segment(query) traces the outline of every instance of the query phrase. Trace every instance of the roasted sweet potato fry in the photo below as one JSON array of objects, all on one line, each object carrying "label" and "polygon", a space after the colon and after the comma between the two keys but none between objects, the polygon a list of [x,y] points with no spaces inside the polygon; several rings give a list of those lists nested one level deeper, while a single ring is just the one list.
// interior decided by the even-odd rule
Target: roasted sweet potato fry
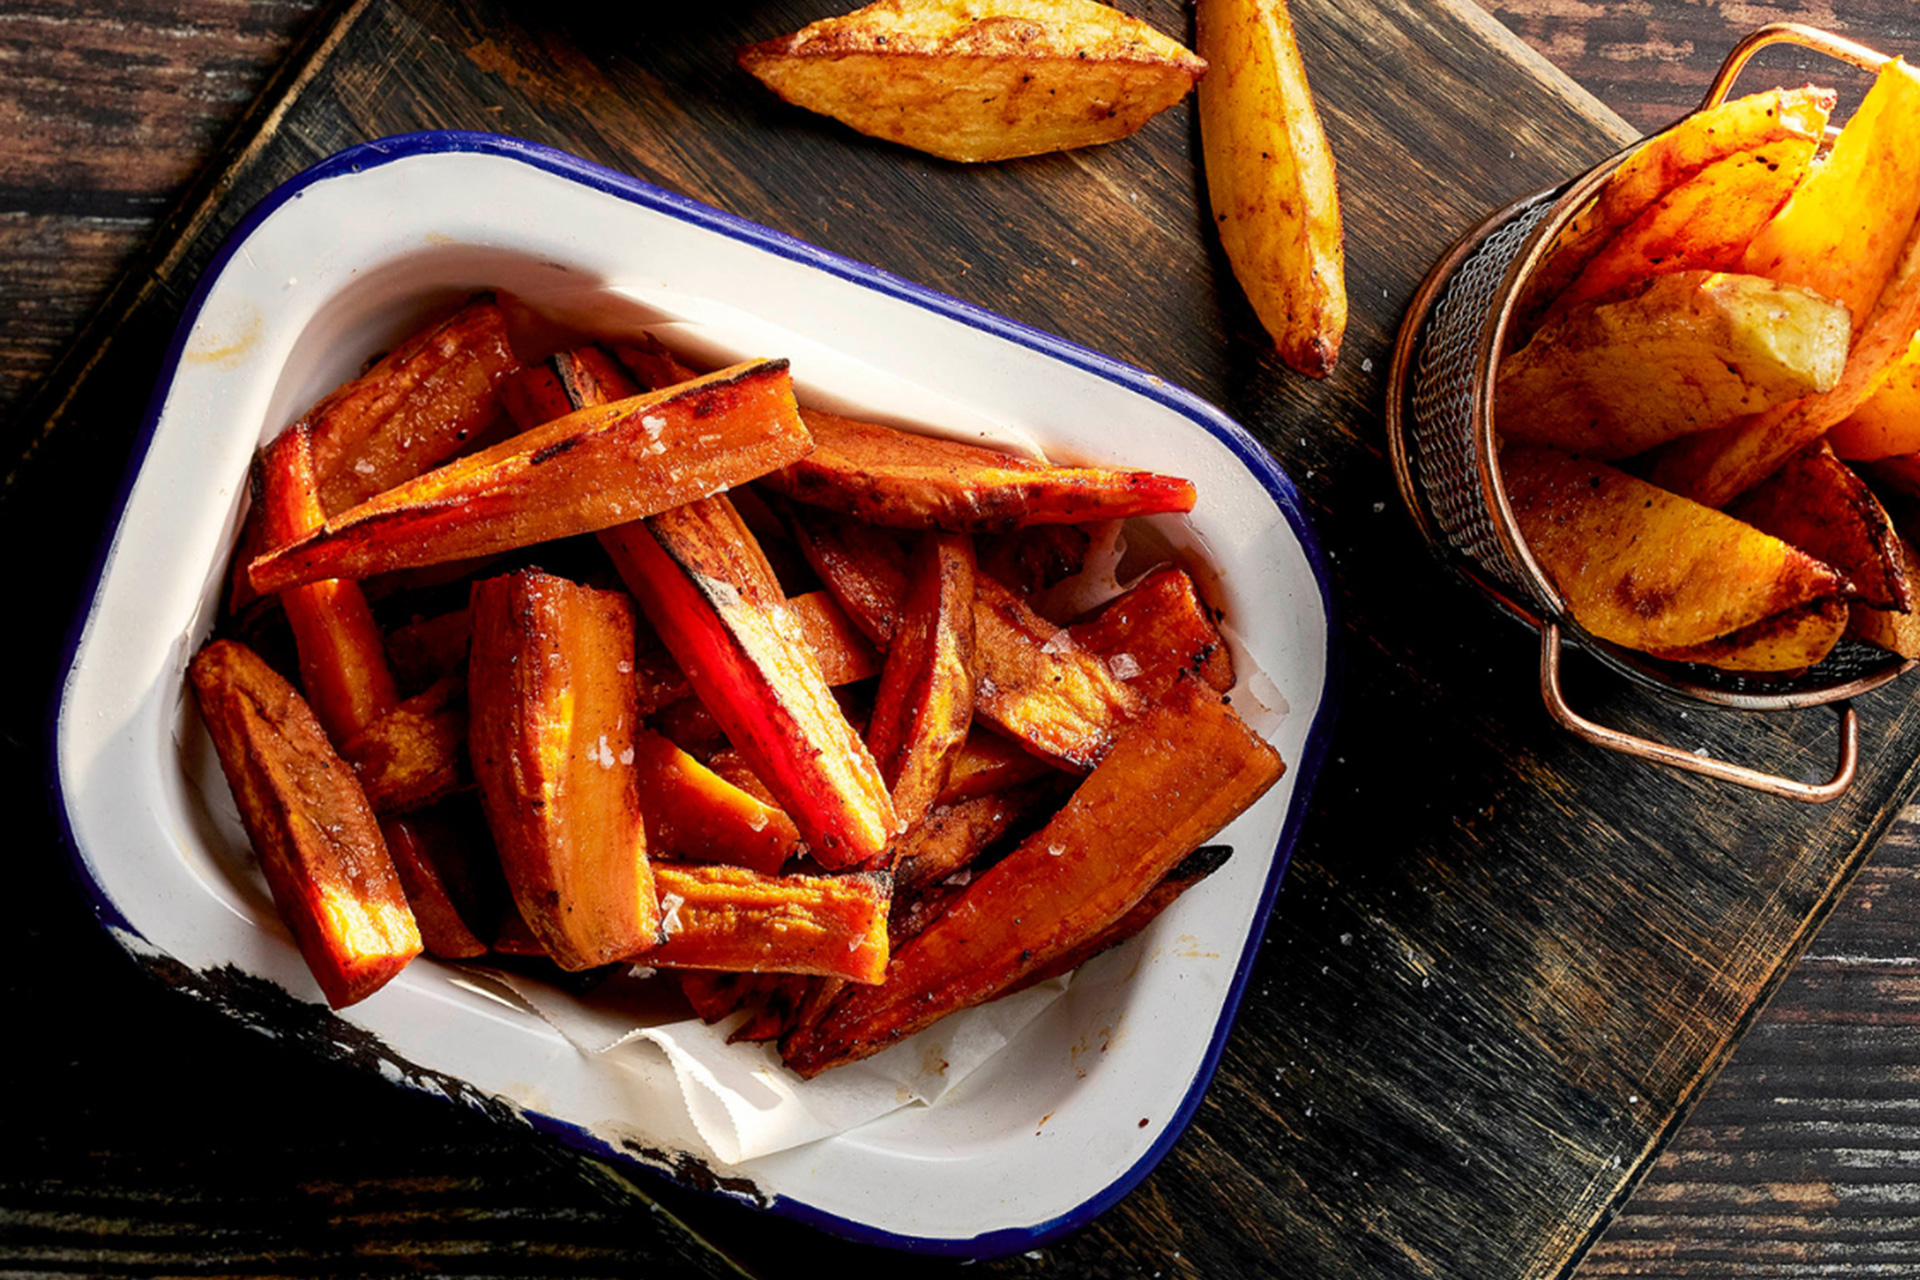
[{"label": "roasted sweet potato fry", "polygon": [[1067,973],[1106,951],[1127,941],[1142,931],[1182,894],[1225,865],[1232,852],[1231,846],[1211,845],[1198,848],[1165,876],[1130,910],[1106,930],[1030,973],[1004,993],[1010,994]]},{"label": "roasted sweet potato fry", "polygon": [[1860,601],[1884,609],[1909,610],[1914,595],[1905,573],[1899,541],[1891,519],[1866,484],[1822,442],[1816,442],[1788,460],[1774,475],[1728,507],[1726,513],[1796,547],[1841,572]]},{"label": "roasted sweet potato fry", "polygon": [[250,569],[255,588],[265,593],[321,578],[362,578],[375,573],[493,553],[611,526],[680,505],[787,464],[808,450],[808,436],[798,417],[784,360],[745,363],[680,387],[581,410],[392,489],[329,520],[325,530],[257,558]]},{"label": "roasted sweet potato fry", "polygon": [[190,663],[189,676],[241,816],[279,910],[331,1007],[340,1008],[366,998],[397,974],[422,948],[421,938],[375,818],[351,772],[335,754],[317,720],[297,693],[250,650],[232,641],[214,641]]},{"label": "roasted sweet potato fry", "polygon": [[1285,769],[1277,753],[1247,727],[1213,689],[1187,679],[1135,725],[1047,826],[967,886],[959,900],[894,956],[882,985],[850,991],[817,1025],[798,1030],[782,1044],[787,1064],[805,1078],[877,1052],[957,1009],[986,1001],[1112,926],[1178,863],[1267,791]]},{"label": "roasted sweet potato fry", "polygon": [[466,959],[485,954],[497,929],[506,896],[490,835],[471,799],[459,805],[438,805],[432,811],[385,822],[382,829],[428,954],[445,959]]},{"label": "roasted sweet potato fry", "polygon": [[388,816],[424,808],[472,784],[472,776],[467,754],[468,721],[465,675],[447,676],[420,694],[405,700],[345,742],[340,753],[351,762],[376,813]]},{"label": "roasted sweet potato fry", "polygon": [[785,600],[745,526],[723,497],[692,503],[649,521],[605,531],[601,540],[650,621],[719,725],[795,822],[816,858],[828,868],[871,862],[892,842],[897,820],[879,769],[833,698],[818,661],[789,618]]},{"label": "roasted sweet potato fry", "polygon": [[937,533],[924,535],[909,566],[909,586],[901,608],[901,621],[888,650],[865,739],[890,789],[899,824],[909,829],[922,818],[944,787],[955,755],[968,737],[974,702],[973,648],[976,560],[969,535]]},{"label": "roasted sweet potato fry", "polygon": [[1501,453],[1501,471],[1517,522],[1533,554],[1564,597],[1575,618],[1592,634],[1638,650],[1668,652],[1692,649],[1779,615],[1842,594],[1846,584],[1838,572],[1800,551],[1729,516],[1658,489],[1604,464],[1545,449],[1509,445]]},{"label": "roasted sweet potato fry", "polygon": [[1182,672],[1198,677],[1220,692],[1228,692],[1235,682],[1232,657],[1209,612],[1200,599],[1190,576],[1178,566],[1167,565],[1150,573],[1130,590],[1067,629],[1074,644],[1103,658],[1112,674],[1123,680],[1147,703],[1158,703]]},{"label": "roasted sweet potato fry", "polygon": [[734,865],[766,874],[776,874],[799,845],[799,832],[787,814],[727,780],[657,733],[643,730],[635,736],[640,802],[645,821],[649,849],[658,857]]},{"label": "roasted sweet potato fry", "polygon": [[895,845],[894,886],[896,899],[906,898],[965,869],[1018,824],[1040,812],[1040,805],[1057,796],[1056,785],[1049,779],[996,790],[960,800],[938,804]]},{"label": "roasted sweet potato fry", "polygon": [[976,727],[956,755],[946,786],[936,803],[947,805],[1057,774],[1052,764],[1009,739]]},{"label": "roasted sweet potato fry", "polygon": [[837,686],[868,678],[881,672],[883,663],[880,655],[828,591],[812,591],[787,600],[789,616],[803,639],[819,661],[828,684]]},{"label": "roasted sweet potato fry", "polygon": [[614,344],[612,349],[615,356],[640,385],[649,390],[656,390],[694,379],[699,373],[682,363],[662,344],[650,334],[643,334],[638,340]]},{"label": "roasted sweet potato fry", "polygon": [[1191,510],[1196,495],[1189,481],[1153,473],[1049,466],[980,447],[863,422],[810,409],[801,412],[816,447],[803,458],[763,478],[762,484],[791,498],[890,527],[989,533],[1046,523],[1076,523]]},{"label": "roasted sweet potato fry", "polygon": [[891,887],[886,874],[861,872],[832,876],[769,876],[734,867],[660,862],[655,868],[661,907],[663,940],[638,960],[650,966],[824,975],[862,983],[878,982],[885,973],[888,957],[886,922]]},{"label": "roasted sweet potato fry", "polygon": [[806,559],[834,599],[862,633],[884,650],[899,623],[899,608],[906,591],[908,544],[901,534],[817,508],[796,505],[790,509],[790,525]]},{"label": "roasted sweet potato fry", "polygon": [[1007,534],[983,535],[975,540],[979,568],[1026,597],[1047,589],[1082,570],[1090,543],[1089,534],[1075,525],[1037,525]]},{"label": "roasted sweet potato fry", "polygon": [[580,970],[634,955],[655,941],[659,917],[645,850],[635,758],[632,607],[623,595],[584,587],[531,570],[478,583],[473,590],[473,639],[469,673],[470,751],[484,806],[519,913],[550,956],[564,969]]},{"label": "roasted sweet potato fry", "polygon": [[1105,659],[1080,647],[1067,632],[1035,614],[1013,591],[982,575],[975,580],[975,714],[1035,752],[1071,771],[1083,772],[1093,767],[1112,744],[1115,734],[1145,705],[1142,698],[1112,673]]}]

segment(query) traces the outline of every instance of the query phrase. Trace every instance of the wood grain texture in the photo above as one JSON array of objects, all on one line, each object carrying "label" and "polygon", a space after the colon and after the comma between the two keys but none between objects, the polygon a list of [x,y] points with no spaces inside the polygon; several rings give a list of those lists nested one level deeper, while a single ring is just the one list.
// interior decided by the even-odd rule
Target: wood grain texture
[{"label": "wood grain texture", "polygon": [[[56,430],[21,477],[61,476],[58,505],[9,503],[8,525],[85,544],[102,511],[102,451],[122,450],[170,311],[224,225],[270,184],[346,140],[401,128],[478,125],[552,141],[1143,364],[1218,401],[1264,436],[1301,482],[1331,552],[1354,640],[1344,729],[1220,1077],[1189,1134],[1141,1189],[1074,1238],[988,1269],[1012,1275],[1546,1275],[1565,1265],[1726,1049],[1864,849],[1902,782],[1824,813],[1785,808],[1585,753],[1547,727],[1530,690],[1532,648],[1426,563],[1394,506],[1376,425],[1386,342],[1424,263],[1479,210],[1597,157],[1617,134],[1584,94],[1531,90],[1488,68],[1489,41],[1529,76],[1538,65],[1475,11],[1300,1],[1308,58],[1344,168],[1357,322],[1341,377],[1319,388],[1282,374],[1205,238],[1184,107],[1125,145],[984,171],[955,169],[855,137],[754,93],[716,52],[831,9],[829,4],[725,5],[709,31],[637,12],[614,25],[532,4],[369,8],[306,82],[260,145],[235,149],[163,228],[150,274],[114,299],[109,353],[72,401],[57,384],[39,399],[90,431]],[[28,896],[50,908],[0,945],[10,1004],[57,1049],[19,1061],[16,1094],[62,1100],[0,1117],[0,1257],[10,1269],[120,1274],[180,1271],[730,1274],[696,1239],[723,1240],[753,1274],[791,1275],[795,1256],[862,1268],[896,1263],[669,1189],[654,1202],[595,1201],[582,1172],[559,1172],[538,1144],[342,1070],[301,1060],[143,982],[120,963],[48,859],[29,863]],[[1797,1266],[1898,1261],[1898,1215],[1837,1226],[1814,1177],[1763,1179],[1818,1139],[1828,1102],[1867,1114],[1890,1095],[1823,1066],[1813,1031],[1773,1051],[1802,1069],[1808,1100],[1736,1176],[1680,1139],[1587,1269],[1604,1274],[1713,1274],[1715,1264]],[[1614,722],[1820,769],[1832,744],[1819,712],[1764,730],[1719,715],[1700,725],[1586,672],[1573,696]],[[1596,37],[1648,5],[1505,6],[1550,57],[1580,28],[1577,69],[1604,69],[1621,41]],[[1912,755],[1903,700],[1868,704],[1870,747]],[[1661,5],[1654,16],[1703,47],[1730,18],[1696,5]],[[35,695],[15,687],[0,702],[16,742],[31,743]],[[1651,67],[1616,106],[1676,114]],[[1723,1123],[1742,1133],[1773,1104],[1764,1082]],[[1432,67],[1422,78],[1368,73],[1416,46]],[[24,589],[70,594],[70,564],[48,563]],[[1898,1017],[1886,1013],[1876,1061],[1899,1068]],[[1187,18],[1171,1],[1128,6],[1175,32]],[[1879,1136],[1894,1174],[1912,1149],[1895,1128]],[[1641,1221],[1666,1184],[1688,1209]],[[1836,1205],[1868,1178],[1828,1177]],[[1834,949],[1835,973],[1879,972]],[[1618,798],[1600,819],[1590,796]]]}]

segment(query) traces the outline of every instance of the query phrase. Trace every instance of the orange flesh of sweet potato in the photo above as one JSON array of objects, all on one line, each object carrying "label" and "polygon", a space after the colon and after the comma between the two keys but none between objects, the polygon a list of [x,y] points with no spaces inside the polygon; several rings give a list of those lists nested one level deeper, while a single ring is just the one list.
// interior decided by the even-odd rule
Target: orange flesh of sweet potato
[{"label": "orange flesh of sweet potato", "polygon": [[691,504],[646,522],[605,531],[601,539],[633,594],[715,720],[798,827],[817,860],[827,867],[842,867],[874,860],[890,845],[898,823],[881,773],[831,694],[820,665],[788,617],[786,603],[733,507],[722,498]]},{"label": "orange flesh of sweet potato", "polygon": [[1114,924],[1184,858],[1266,792],[1285,770],[1278,754],[1247,727],[1215,691],[1185,679],[1127,733],[1048,825],[967,885],[959,900],[895,954],[883,984],[851,992],[817,1024],[796,1032],[782,1045],[788,1065],[805,1077],[877,1052],[956,1010],[988,1000]]},{"label": "orange flesh of sweet potato", "polygon": [[1104,659],[1080,647],[1069,634],[1033,612],[1013,591],[984,576],[975,579],[975,714],[1044,757],[1078,773],[1093,768],[1111,745],[1116,731],[1142,708],[1142,698],[1111,673]]},{"label": "orange flesh of sweet potato", "polygon": [[890,893],[885,874],[861,873],[833,876],[767,876],[736,867],[664,863],[655,865],[665,939],[639,959],[648,966],[810,974],[843,978],[860,983],[878,982],[885,972],[888,958],[886,923]]},{"label": "orange flesh of sweet potato", "polygon": [[1224,694],[1232,688],[1235,678],[1231,655],[1187,572],[1170,564],[1150,574],[1130,590],[1067,629],[1075,644],[1106,659],[1110,669],[1149,702],[1158,702],[1182,672],[1194,675]]},{"label": "orange flesh of sweet potato", "polygon": [[926,886],[942,881],[972,864],[985,851],[1021,821],[1035,812],[1056,791],[1050,781],[1012,787],[937,806],[897,842],[894,876],[895,898],[904,898]]},{"label": "orange flesh of sweet potato", "polygon": [[984,448],[867,423],[814,410],[801,411],[816,446],[809,455],[764,478],[767,486],[795,500],[835,510],[881,526],[981,533],[1005,531],[1039,523],[1076,523],[1191,510],[1196,496],[1190,481],[1153,473],[1049,466]]},{"label": "orange flesh of sweet potato", "polygon": [[1890,517],[1861,478],[1835,456],[1825,442],[1816,442],[1788,460],[1776,473],[1727,508],[1727,513],[1810,554],[1845,575],[1860,600],[1883,609],[1910,610],[1914,597],[1905,573],[1904,558]]},{"label": "orange flesh of sweet potato", "polygon": [[214,641],[195,657],[188,671],[204,719],[277,906],[330,1006],[340,1008],[367,997],[397,974],[422,948],[421,938],[376,821],[350,769],[335,754],[317,720],[294,690],[249,649],[231,641]]},{"label": "orange flesh of sweet potato", "polygon": [[955,755],[969,734],[974,700],[973,658],[975,554],[969,535],[932,533],[923,537],[909,566],[909,584],[897,629],[888,650],[865,740],[889,787],[900,824],[909,828],[920,820],[943,789]]},{"label": "orange flesh of sweet potato", "polygon": [[975,728],[957,753],[945,787],[936,803],[946,805],[1056,774],[1054,766],[1010,740],[995,733]]},{"label": "orange flesh of sweet potato", "polygon": [[428,473],[329,519],[325,530],[256,558],[250,569],[255,589],[265,593],[319,578],[349,578],[488,554],[613,526],[696,500],[790,462],[811,447],[797,414],[784,361],[745,363],[677,388],[583,409]]},{"label": "orange flesh of sweet potato", "polygon": [[799,845],[799,833],[790,816],[730,782],[657,733],[643,730],[636,737],[636,763],[640,777],[640,798],[650,850],[658,857],[728,864],[767,874],[776,874]]},{"label": "orange flesh of sweet potato", "polygon": [[503,407],[517,430],[528,431],[565,416],[575,410],[549,361],[523,369],[508,379],[500,389]]},{"label": "orange flesh of sweet potato", "polygon": [[743,987],[748,975],[729,972],[690,969],[676,970],[682,991],[698,1017],[708,1024],[721,1020],[738,1008],[745,993]]},{"label": "orange flesh of sweet potato", "polygon": [[476,584],[472,593],[473,638],[469,672],[470,752],[483,803],[519,913],[548,954],[564,969],[585,969],[636,954],[654,941],[658,924],[657,904],[647,861],[635,769],[632,608],[626,598],[530,570]]},{"label": "orange flesh of sweet potato", "polygon": [[502,418],[500,386],[521,367],[509,347],[503,313],[491,297],[482,295],[442,323],[412,337],[361,377],[329,394],[300,421],[312,434],[313,459],[322,504],[328,514],[340,512],[426,471],[496,430]]},{"label": "orange flesh of sweet potato", "polygon": [[401,703],[344,743],[341,754],[352,764],[375,812],[385,816],[423,808],[471,784],[472,778],[466,748],[469,729],[464,673],[443,678],[424,692]]},{"label": "orange flesh of sweet potato", "polygon": [[801,506],[791,510],[791,527],[805,557],[829,592],[856,626],[883,650],[897,628],[900,603],[906,593],[908,546],[900,534],[830,512]]},{"label": "orange flesh of sweet potato", "polygon": [[855,625],[829,592],[823,590],[803,593],[788,600],[789,615],[807,644],[814,652],[830,685],[848,684],[880,674],[883,664],[881,655]]},{"label": "orange flesh of sweet potato", "polygon": [[[399,695],[387,663],[382,638],[360,587],[349,581],[323,580],[282,593],[281,603],[300,656],[301,678],[309,704],[334,744],[340,745],[395,707]],[[325,522],[315,484],[309,433],[297,425],[278,436],[262,458],[262,532],[271,543],[300,538]]]}]

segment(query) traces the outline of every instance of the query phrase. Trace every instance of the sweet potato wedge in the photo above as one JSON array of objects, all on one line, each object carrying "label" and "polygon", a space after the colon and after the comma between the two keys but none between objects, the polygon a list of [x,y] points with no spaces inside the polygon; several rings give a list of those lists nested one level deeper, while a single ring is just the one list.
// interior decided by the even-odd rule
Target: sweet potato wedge
[{"label": "sweet potato wedge", "polygon": [[1024,596],[1032,596],[1081,571],[1090,545],[1088,532],[1074,525],[1037,525],[1007,534],[983,535],[975,539],[979,571],[995,577]]},{"label": "sweet potato wedge", "polygon": [[1196,494],[1189,481],[1154,473],[1050,466],[979,447],[806,409],[801,414],[816,446],[810,454],[764,477],[762,484],[795,500],[841,512],[879,526],[978,533],[999,532],[1041,523],[1078,523],[1192,509]]},{"label": "sweet potato wedge", "polygon": [[1091,769],[1110,748],[1117,732],[1145,705],[1142,698],[1112,673],[1106,661],[1075,643],[1069,633],[1038,616],[1011,590],[982,575],[975,580],[975,714],[1036,753],[1075,773]]},{"label": "sweet potato wedge", "polygon": [[1201,0],[1196,7],[1196,44],[1214,70],[1199,86],[1199,115],[1208,193],[1215,225],[1232,270],[1287,365],[1308,377],[1326,377],[1336,365],[1347,318],[1343,229],[1333,155],[1315,108],[1286,0]]},{"label": "sweet potato wedge", "polygon": [[829,685],[837,686],[851,683],[881,674],[883,658],[828,591],[811,591],[790,598],[787,602],[789,616],[804,641],[816,656]]},{"label": "sweet potato wedge", "polygon": [[214,641],[195,657],[188,671],[199,707],[279,911],[329,1004],[336,1009],[366,998],[397,974],[422,948],[421,938],[374,815],[351,772],[335,754],[316,718],[293,688],[248,648],[231,641]]},{"label": "sweet potato wedge", "polygon": [[473,639],[469,671],[470,751],[481,797],[519,913],[550,956],[565,970],[585,969],[633,955],[652,944],[660,921],[645,849],[635,758],[632,607],[626,598],[529,570],[475,584],[472,595]]},{"label": "sweet potato wedge", "polygon": [[1532,552],[1582,626],[1595,635],[1638,650],[1670,652],[1691,649],[1778,615],[1843,593],[1846,583],[1837,571],[1783,542],[1717,511],[1660,490],[1606,465],[1548,449],[1511,445],[1501,451],[1501,473],[1518,524]]},{"label": "sweet potato wedge", "polygon": [[471,785],[473,779],[466,748],[469,728],[465,675],[449,675],[413,698],[405,700],[345,742],[340,753],[352,764],[375,812],[386,816],[421,809]]},{"label": "sweet potato wedge", "polygon": [[655,857],[739,866],[765,874],[776,874],[797,849],[800,835],[791,818],[780,809],[733,784],[660,735],[643,729],[635,737],[640,802],[650,850]]},{"label": "sweet potato wedge", "polygon": [[946,784],[936,803],[946,805],[1059,774],[1053,765],[1009,739],[976,726],[955,756]]},{"label": "sweet potato wedge", "polygon": [[1128,136],[1188,93],[1207,68],[1197,56],[1142,21],[1091,0],[878,0],[862,9],[812,23],[795,33],[740,49],[739,64],[790,103],[838,120],[860,132],[959,162],[997,161],[1108,142]]},{"label": "sweet potato wedge", "polygon": [[1051,779],[992,791],[957,801],[939,803],[895,845],[894,886],[896,899],[906,898],[963,870],[1022,821],[1040,812],[1040,806],[1057,792]]},{"label": "sweet potato wedge", "polygon": [[444,804],[430,811],[384,822],[381,827],[428,954],[445,959],[465,959],[484,955],[497,929],[506,895],[492,841],[470,800],[459,807]]},{"label": "sweet potato wedge", "polygon": [[1855,598],[1882,609],[1910,610],[1914,593],[1905,573],[1899,539],[1889,515],[1862,479],[1836,457],[1824,442],[1816,442],[1788,460],[1776,473],[1728,507],[1726,513],[1794,546],[1839,571],[1850,583]]},{"label": "sweet potato wedge", "polygon": [[1076,645],[1105,659],[1110,673],[1123,680],[1147,703],[1158,703],[1182,672],[1193,675],[1223,693],[1231,689],[1235,681],[1232,657],[1210,613],[1200,599],[1190,576],[1178,566],[1167,565],[1148,574],[1130,590],[1072,625],[1067,632]]},{"label": "sweet potato wedge", "polygon": [[796,824],[817,859],[830,868],[866,863],[880,856],[894,837],[897,819],[878,767],[834,699],[818,661],[789,618],[786,602],[745,526],[723,497],[692,503],[644,522],[604,531],[601,542],[706,708]]},{"label": "sweet potato wedge", "polygon": [[790,526],[808,563],[855,626],[883,650],[899,624],[899,610],[907,585],[908,542],[901,534],[818,508],[794,505],[790,510]]},{"label": "sweet potato wedge", "polygon": [[877,983],[884,975],[889,954],[886,927],[891,882],[884,873],[859,872],[833,876],[769,876],[734,867],[663,862],[656,864],[656,882],[660,896],[663,939],[639,960],[652,967],[823,975],[861,983]]},{"label": "sweet potato wedge", "polygon": [[968,885],[958,901],[894,955],[883,984],[848,992],[816,1025],[795,1031],[781,1046],[788,1065],[805,1078],[877,1052],[958,1009],[991,999],[1031,973],[1107,930],[1183,859],[1267,791],[1284,771],[1282,760],[1208,687],[1186,679],[1133,727],[1048,825]]},{"label": "sweet potato wedge", "polygon": [[890,790],[899,824],[909,828],[918,822],[944,788],[955,755],[968,737],[974,702],[973,645],[976,556],[968,534],[924,534],[909,566],[909,586],[901,607],[901,621],[888,649],[865,740]]},{"label": "sweet potato wedge", "polygon": [[323,530],[257,558],[249,568],[255,588],[265,594],[319,578],[351,578],[486,554],[604,528],[681,505],[792,462],[810,447],[797,413],[784,360],[745,363],[670,390],[584,409],[433,471],[331,518]]}]

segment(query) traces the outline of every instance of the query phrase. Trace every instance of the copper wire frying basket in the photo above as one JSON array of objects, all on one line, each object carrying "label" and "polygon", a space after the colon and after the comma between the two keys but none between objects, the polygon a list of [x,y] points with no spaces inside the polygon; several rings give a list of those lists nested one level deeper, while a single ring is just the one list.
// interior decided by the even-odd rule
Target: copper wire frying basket
[{"label": "copper wire frying basket", "polygon": [[[1399,490],[1421,533],[1442,558],[1505,611],[1538,631],[1541,641],[1539,678],[1545,707],[1559,724],[1588,741],[1622,753],[1798,800],[1823,803],[1842,794],[1854,777],[1858,752],[1857,717],[1848,700],[1890,681],[1915,664],[1871,646],[1846,639],[1824,661],[1797,676],[1763,676],[1657,659],[1594,637],[1574,622],[1559,594],[1530,553],[1517,527],[1499,475],[1493,405],[1496,368],[1518,297],[1559,231],[1582,210],[1635,145],[1562,188],[1536,193],[1492,214],[1460,239],[1429,272],[1403,321],[1392,360],[1387,403],[1389,447]],[[1840,715],[1840,755],[1833,775],[1821,784],[1794,780],[1605,727],[1574,712],[1561,689],[1561,652],[1569,640],[1632,681],[1688,702],[1752,711],[1776,711],[1834,703]],[[1794,43],[1872,72],[1888,57],[1823,31],[1784,22],[1761,28],[1734,47],[1699,109],[1717,107],[1754,53],[1772,44]]]}]

